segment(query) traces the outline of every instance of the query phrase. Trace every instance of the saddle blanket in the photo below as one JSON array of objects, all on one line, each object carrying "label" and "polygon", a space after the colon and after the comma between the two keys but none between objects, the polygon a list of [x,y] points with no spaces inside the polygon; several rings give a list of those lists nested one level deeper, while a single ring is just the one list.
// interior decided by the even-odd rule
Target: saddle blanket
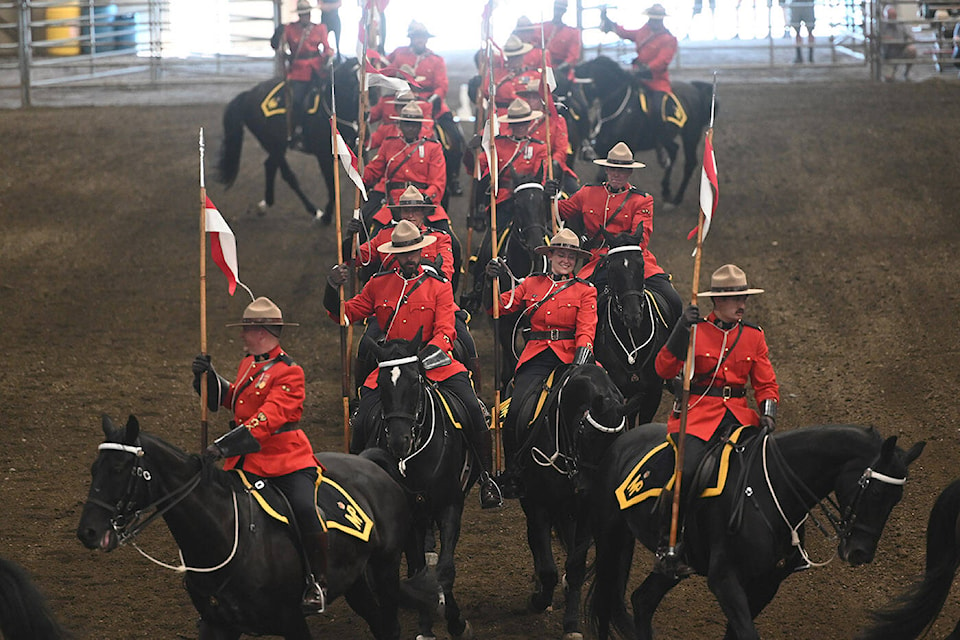
[{"label": "saddle blanket", "polygon": [[[373,521],[357,503],[342,485],[321,473],[320,484],[317,491],[319,509],[324,526],[327,530],[335,529],[368,543],[373,525]],[[249,476],[241,469],[233,469],[242,486],[242,490],[250,494],[267,515],[289,526],[290,522],[287,516],[289,508],[286,500],[275,487],[265,479],[258,476]]]},{"label": "saddle blanket", "polygon": [[[645,453],[634,466],[615,491],[621,511],[652,498],[656,500],[665,489],[672,489],[675,477],[675,464],[676,446],[672,439],[664,441]],[[722,447],[715,473],[700,494],[701,499],[721,495],[726,483],[729,470],[729,458],[735,444],[757,431],[755,427],[741,426],[730,437]]]},{"label": "saddle blanket", "polygon": [[[260,108],[263,114],[266,118],[276,115],[286,114],[287,93],[284,89],[285,85],[285,81],[280,81],[270,90],[260,103]],[[306,98],[307,106],[305,113],[313,115],[318,112],[320,104],[320,95],[317,88],[311,88]]]},{"label": "saddle blanket", "polygon": [[651,107],[655,109],[659,108],[658,114],[663,123],[671,123],[682,129],[687,121],[688,117],[683,106],[675,94],[671,92],[664,94],[660,105],[655,104],[651,105],[646,91],[641,90],[639,92],[639,101],[643,112],[649,114]]}]

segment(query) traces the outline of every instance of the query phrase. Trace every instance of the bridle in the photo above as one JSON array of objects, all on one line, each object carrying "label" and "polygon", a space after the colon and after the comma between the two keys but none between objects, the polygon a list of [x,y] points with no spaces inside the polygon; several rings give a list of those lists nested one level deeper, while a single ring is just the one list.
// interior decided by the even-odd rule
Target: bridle
[{"label": "bridle", "polygon": [[[656,336],[656,326],[654,315],[653,305],[648,303],[646,292],[642,285],[640,289],[629,289],[622,292],[614,291],[608,283],[606,287],[607,296],[606,301],[606,321],[609,331],[624,354],[628,365],[636,364],[638,354],[652,342]],[[622,338],[613,322],[614,308],[620,317],[623,313],[623,300],[630,297],[638,297],[641,313],[646,310],[650,326],[649,334],[639,340],[634,335],[632,329],[627,328],[626,339]],[[610,248],[603,260],[603,267],[609,269],[609,260],[611,255],[630,252],[642,252],[642,248],[637,245],[627,245]]]},{"label": "bridle", "polygon": [[[518,238],[518,243],[532,255],[535,248],[530,245],[526,237],[527,231],[539,229],[542,233],[542,237],[546,243],[549,238],[546,225],[535,220],[526,224],[521,225],[517,222],[518,218],[516,211],[514,211],[509,227],[513,228],[514,233]],[[542,193],[544,189],[543,185],[537,182],[526,182],[516,186],[513,190],[514,199],[519,192],[530,189],[538,190]],[[516,210],[516,200],[514,206]]]},{"label": "bridle", "polygon": [[605,97],[598,97],[600,104],[600,116],[590,132],[590,139],[595,140],[599,134],[604,124],[615,120],[621,116],[628,106],[632,90],[628,83],[624,83],[623,88],[624,94],[617,108],[611,114],[606,116],[602,115],[605,108],[610,104],[609,98],[616,94],[611,94]]},{"label": "bridle", "polygon": [[[437,432],[437,421],[436,402],[433,396],[429,391],[424,377],[418,369],[419,392],[416,405],[413,412],[401,410],[381,414],[384,435],[389,443],[389,421],[393,419],[401,420],[411,425],[411,440],[413,444],[413,449],[407,456],[401,456],[395,452],[390,451],[399,458],[398,468],[402,476],[406,476],[406,470],[408,463],[424,451],[431,442]],[[378,363],[378,368],[382,369],[420,362],[417,354],[403,357],[384,361]]]},{"label": "bridle", "polygon": [[[236,492],[232,492],[234,512],[234,541],[232,551],[222,563],[212,567],[198,568],[185,566],[182,551],[178,549],[180,561],[180,566],[170,565],[157,560],[145,552],[136,545],[133,539],[158,517],[163,515],[186,498],[200,484],[202,477],[202,470],[195,474],[181,486],[142,507],[137,507],[135,500],[137,495],[142,492],[149,496],[153,474],[144,465],[145,452],[142,447],[111,442],[103,442],[98,447],[98,451],[110,450],[124,452],[134,456],[134,462],[125,491],[114,505],[93,497],[88,497],[87,503],[101,507],[111,514],[109,522],[118,539],[118,546],[123,546],[129,542],[142,555],[156,564],[181,573],[188,572],[211,572],[219,570],[228,564],[236,554],[239,540],[239,518]],[[166,502],[164,507],[159,506]]]}]

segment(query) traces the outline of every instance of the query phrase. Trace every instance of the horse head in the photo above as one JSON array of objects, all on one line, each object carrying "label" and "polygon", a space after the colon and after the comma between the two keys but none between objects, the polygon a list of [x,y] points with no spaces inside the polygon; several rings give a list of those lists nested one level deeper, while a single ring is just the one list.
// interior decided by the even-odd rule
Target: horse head
[{"label": "horse head", "polygon": [[579,80],[578,84],[583,87],[584,94],[588,101],[595,99],[603,99],[616,93],[618,96],[621,89],[630,82],[630,74],[626,71],[614,60],[605,56],[599,56],[591,60],[581,63],[575,67],[574,76]]},{"label": "horse head", "polygon": [[[587,364],[574,368],[558,399],[562,424],[570,431],[569,435],[574,441],[579,468],[589,470],[595,469],[606,450],[625,429],[624,397],[603,368],[592,364]],[[577,474],[578,488],[583,488],[583,474]]]},{"label": "horse head", "polygon": [[607,287],[623,323],[628,329],[637,330],[641,328],[646,300],[644,293],[645,270],[644,253],[640,245],[643,228],[639,228],[636,235],[625,233],[611,234],[605,229],[600,230],[610,249],[604,258],[602,267],[607,271]]},{"label": "horse head", "polygon": [[[853,566],[871,563],[884,526],[893,508],[901,499],[909,465],[919,456],[926,444],[921,440],[906,452],[897,447],[897,436],[892,436],[883,441],[879,447],[879,451],[864,470],[862,460],[849,462],[837,477],[834,490],[842,516],[838,556]],[[868,433],[879,442],[880,436],[871,429]]]},{"label": "horse head", "polygon": [[513,231],[521,244],[532,256],[537,247],[545,245],[549,237],[547,228],[549,223],[549,199],[544,198],[543,177],[542,167],[535,176],[518,176],[513,192],[513,216],[512,221]]},{"label": "horse head", "polygon": [[421,365],[417,354],[422,344],[423,329],[421,326],[413,340],[396,339],[388,341],[383,345],[374,345],[373,350],[378,362],[379,371],[377,380],[380,394],[383,428],[388,450],[399,458],[408,457],[413,451],[418,435],[418,419],[422,411],[422,388]]}]

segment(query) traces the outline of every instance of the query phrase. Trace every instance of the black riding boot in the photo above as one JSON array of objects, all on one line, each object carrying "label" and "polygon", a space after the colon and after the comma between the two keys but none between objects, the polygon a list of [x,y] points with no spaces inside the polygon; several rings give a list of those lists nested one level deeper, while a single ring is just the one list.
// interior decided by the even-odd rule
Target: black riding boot
[{"label": "black riding boot", "polygon": [[307,533],[302,536],[302,541],[310,568],[310,573],[307,577],[307,585],[303,597],[301,605],[303,612],[307,615],[324,612],[326,603],[327,591],[327,533],[323,531],[314,533]]},{"label": "black riding boot", "polygon": [[660,524],[659,535],[659,541],[655,556],[654,570],[673,579],[684,578],[696,572],[683,561],[682,537],[684,516],[684,510],[682,502],[678,515],[677,538],[675,546],[670,548],[670,536],[672,523],[673,491],[664,489],[660,497],[660,501],[657,506],[657,513]]},{"label": "black riding boot", "polygon": [[489,430],[483,429],[470,434],[478,457],[481,468],[479,489],[481,508],[486,509],[501,507],[503,503],[503,498],[499,487],[490,474],[492,467],[492,448]]},{"label": "black riding boot", "polygon": [[471,375],[473,385],[479,395],[482,390],[482,378],[480,360],[478,357],[470,357],[468,360],[466,365]]}]

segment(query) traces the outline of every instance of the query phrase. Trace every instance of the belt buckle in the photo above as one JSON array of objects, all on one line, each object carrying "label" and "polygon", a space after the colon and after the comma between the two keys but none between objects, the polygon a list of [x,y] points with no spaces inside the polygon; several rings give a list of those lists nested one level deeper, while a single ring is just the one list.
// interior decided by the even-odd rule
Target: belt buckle
[{"label": "belt buckle", "polygon": [[550,338],[548,338],[552,341],[558,341],[559,339],[559,330],[557,329],[551,329],[549,330]]},{"label": "belt buckle", "polygon": [[722,388],[722,397],[724,401],[729,400],[732,396],[732,387],[729,385],[724,385]]}]

